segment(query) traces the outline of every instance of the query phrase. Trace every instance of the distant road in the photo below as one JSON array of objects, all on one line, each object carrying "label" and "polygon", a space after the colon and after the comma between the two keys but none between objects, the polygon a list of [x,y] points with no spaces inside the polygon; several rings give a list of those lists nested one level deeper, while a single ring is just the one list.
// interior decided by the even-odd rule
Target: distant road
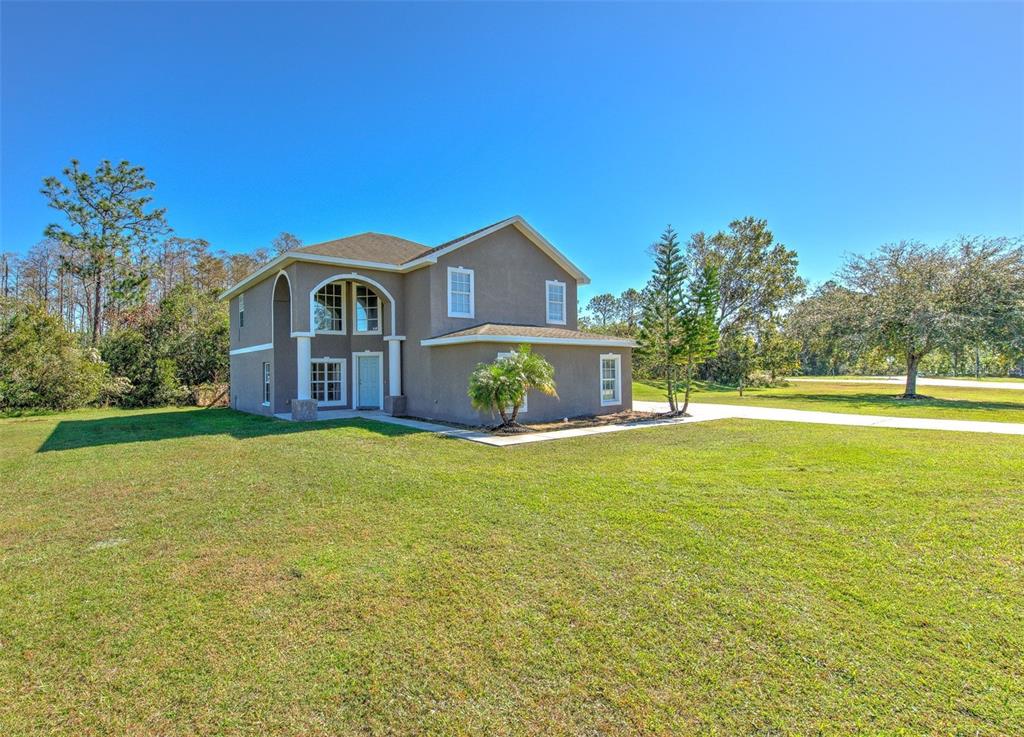
[{"label": "distant road", "polygon": [[[981,381],[965,379],[951,379],[918,377],[917,385],[955,387],[1024,390],[1024,382],[998,381]],[[905,385],[906,377],[884,377],[857,379],[835,379],[824,377],[790,377],[789,381],[800,382],[841,383],[858,384],[884,384]]]}]

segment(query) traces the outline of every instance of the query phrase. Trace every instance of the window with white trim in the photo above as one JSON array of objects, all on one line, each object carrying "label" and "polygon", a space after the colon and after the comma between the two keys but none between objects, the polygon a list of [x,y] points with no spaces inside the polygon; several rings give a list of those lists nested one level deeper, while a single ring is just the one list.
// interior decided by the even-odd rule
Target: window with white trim
[{"label": "window with white trim", "polygon": [[336,404],[341,405],[346,403],[346,368],[344,359],[317,358],[311,361],[311,397],[316,400],[322,405]]},{"label": "window with white trim", "polygon": [[263,386],[263,406],[270,406],[271,400],[271,368],[269,362],[263,362],[262,366]]},{"label": "window with white trim", "polygon": [[550,324],[566,324],[566,286],[564,282],[549,280],[545,282],[546,288],[546,321]]},{"label": "window with white trim", "polygon": [[244,299],[244,294],[240,294],[238,300],[238,305],[239,327],[240,328],[244,327],[244,316],[245,312]]},{"label": "window with white trim", "polygon": [[[526,413],[528,406],[528,395],[524,394],[523,400],[520,409],[520,413]],[[497,359],[499,360],[513,356],[513,352],[499,352],[497,355]],[[512,405],[506,408],[506,413],[511,413],[513,409]]]},{"label": "window with white trim", "polygon": [[617,354],[602,354],[600,358],[600,398],[602,406],[621,404],[621,356]]},{"label": "window with white trim", "polygon": [[448,317],[474,318],[474,274],[473,270],[460,267],[448,267]]},{"label": "window with white trim", "polygon": [[381,332],[380,325],[380,308],[378,295],[369,288],[363,285],[356,285],[354,290],[355,314],[355,321],[354,332],[359,333],[379,334]]},{"label": "window with white trim", "polygon": [[315,332],[336,333],[345,333],[344,282],[334,282],[325,285],[318,290],[314,297],[314,328]]}]

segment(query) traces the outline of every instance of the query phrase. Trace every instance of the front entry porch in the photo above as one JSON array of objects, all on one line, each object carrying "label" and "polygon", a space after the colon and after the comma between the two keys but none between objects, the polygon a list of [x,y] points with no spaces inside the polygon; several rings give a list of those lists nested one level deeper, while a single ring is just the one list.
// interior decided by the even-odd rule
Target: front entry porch
[{"label": "front entry porch", "polygon": [[275,290],[275,306],[273,332],[275,357],[272,407],[274,416],[302,419],[316,419],[318,415],[331,416],[338,411],[368,410],[398,415],[405,411],[405,398],[402,393],[402,346],[405,336],[395,334],[397,312],[393,295],[375,280],[362,274],[346,273],[329,277],[313,285],[308,293],[303,289],[300,312],[305,318],[307,298],[309,325],[296,329],[290,284],[284,276],[279,277]]}]

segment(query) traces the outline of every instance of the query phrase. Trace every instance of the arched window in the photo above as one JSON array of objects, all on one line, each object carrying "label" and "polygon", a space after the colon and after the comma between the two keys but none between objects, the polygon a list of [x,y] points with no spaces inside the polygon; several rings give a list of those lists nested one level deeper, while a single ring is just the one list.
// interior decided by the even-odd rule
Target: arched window
[{"label": "arched window", "polygon": [[317,291],[314,297],[314,328],[316,332],[339,333],[345,333],[344,290],[344,282],[334,282],[325,285]]},{"label": "arched window", "polygon": [[355,287],[354,303],[355,318],[354,333],[369,333],[376,334],[381,332],[380,323],[380,309],[378,296],[373,290],[366,286],[358,284]]}]

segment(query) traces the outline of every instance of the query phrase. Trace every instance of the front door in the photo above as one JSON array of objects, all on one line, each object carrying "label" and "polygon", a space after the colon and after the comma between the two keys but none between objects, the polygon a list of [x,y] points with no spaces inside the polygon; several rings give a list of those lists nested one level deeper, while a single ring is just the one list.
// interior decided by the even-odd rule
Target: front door
[{"label": "front door", "polygon": [[382,358],[378,355],[356,355],[357,369],[357,384],[356,389],[357,393],[356,406],[360,408],[381,408],[381,377],[380,362]]}]

